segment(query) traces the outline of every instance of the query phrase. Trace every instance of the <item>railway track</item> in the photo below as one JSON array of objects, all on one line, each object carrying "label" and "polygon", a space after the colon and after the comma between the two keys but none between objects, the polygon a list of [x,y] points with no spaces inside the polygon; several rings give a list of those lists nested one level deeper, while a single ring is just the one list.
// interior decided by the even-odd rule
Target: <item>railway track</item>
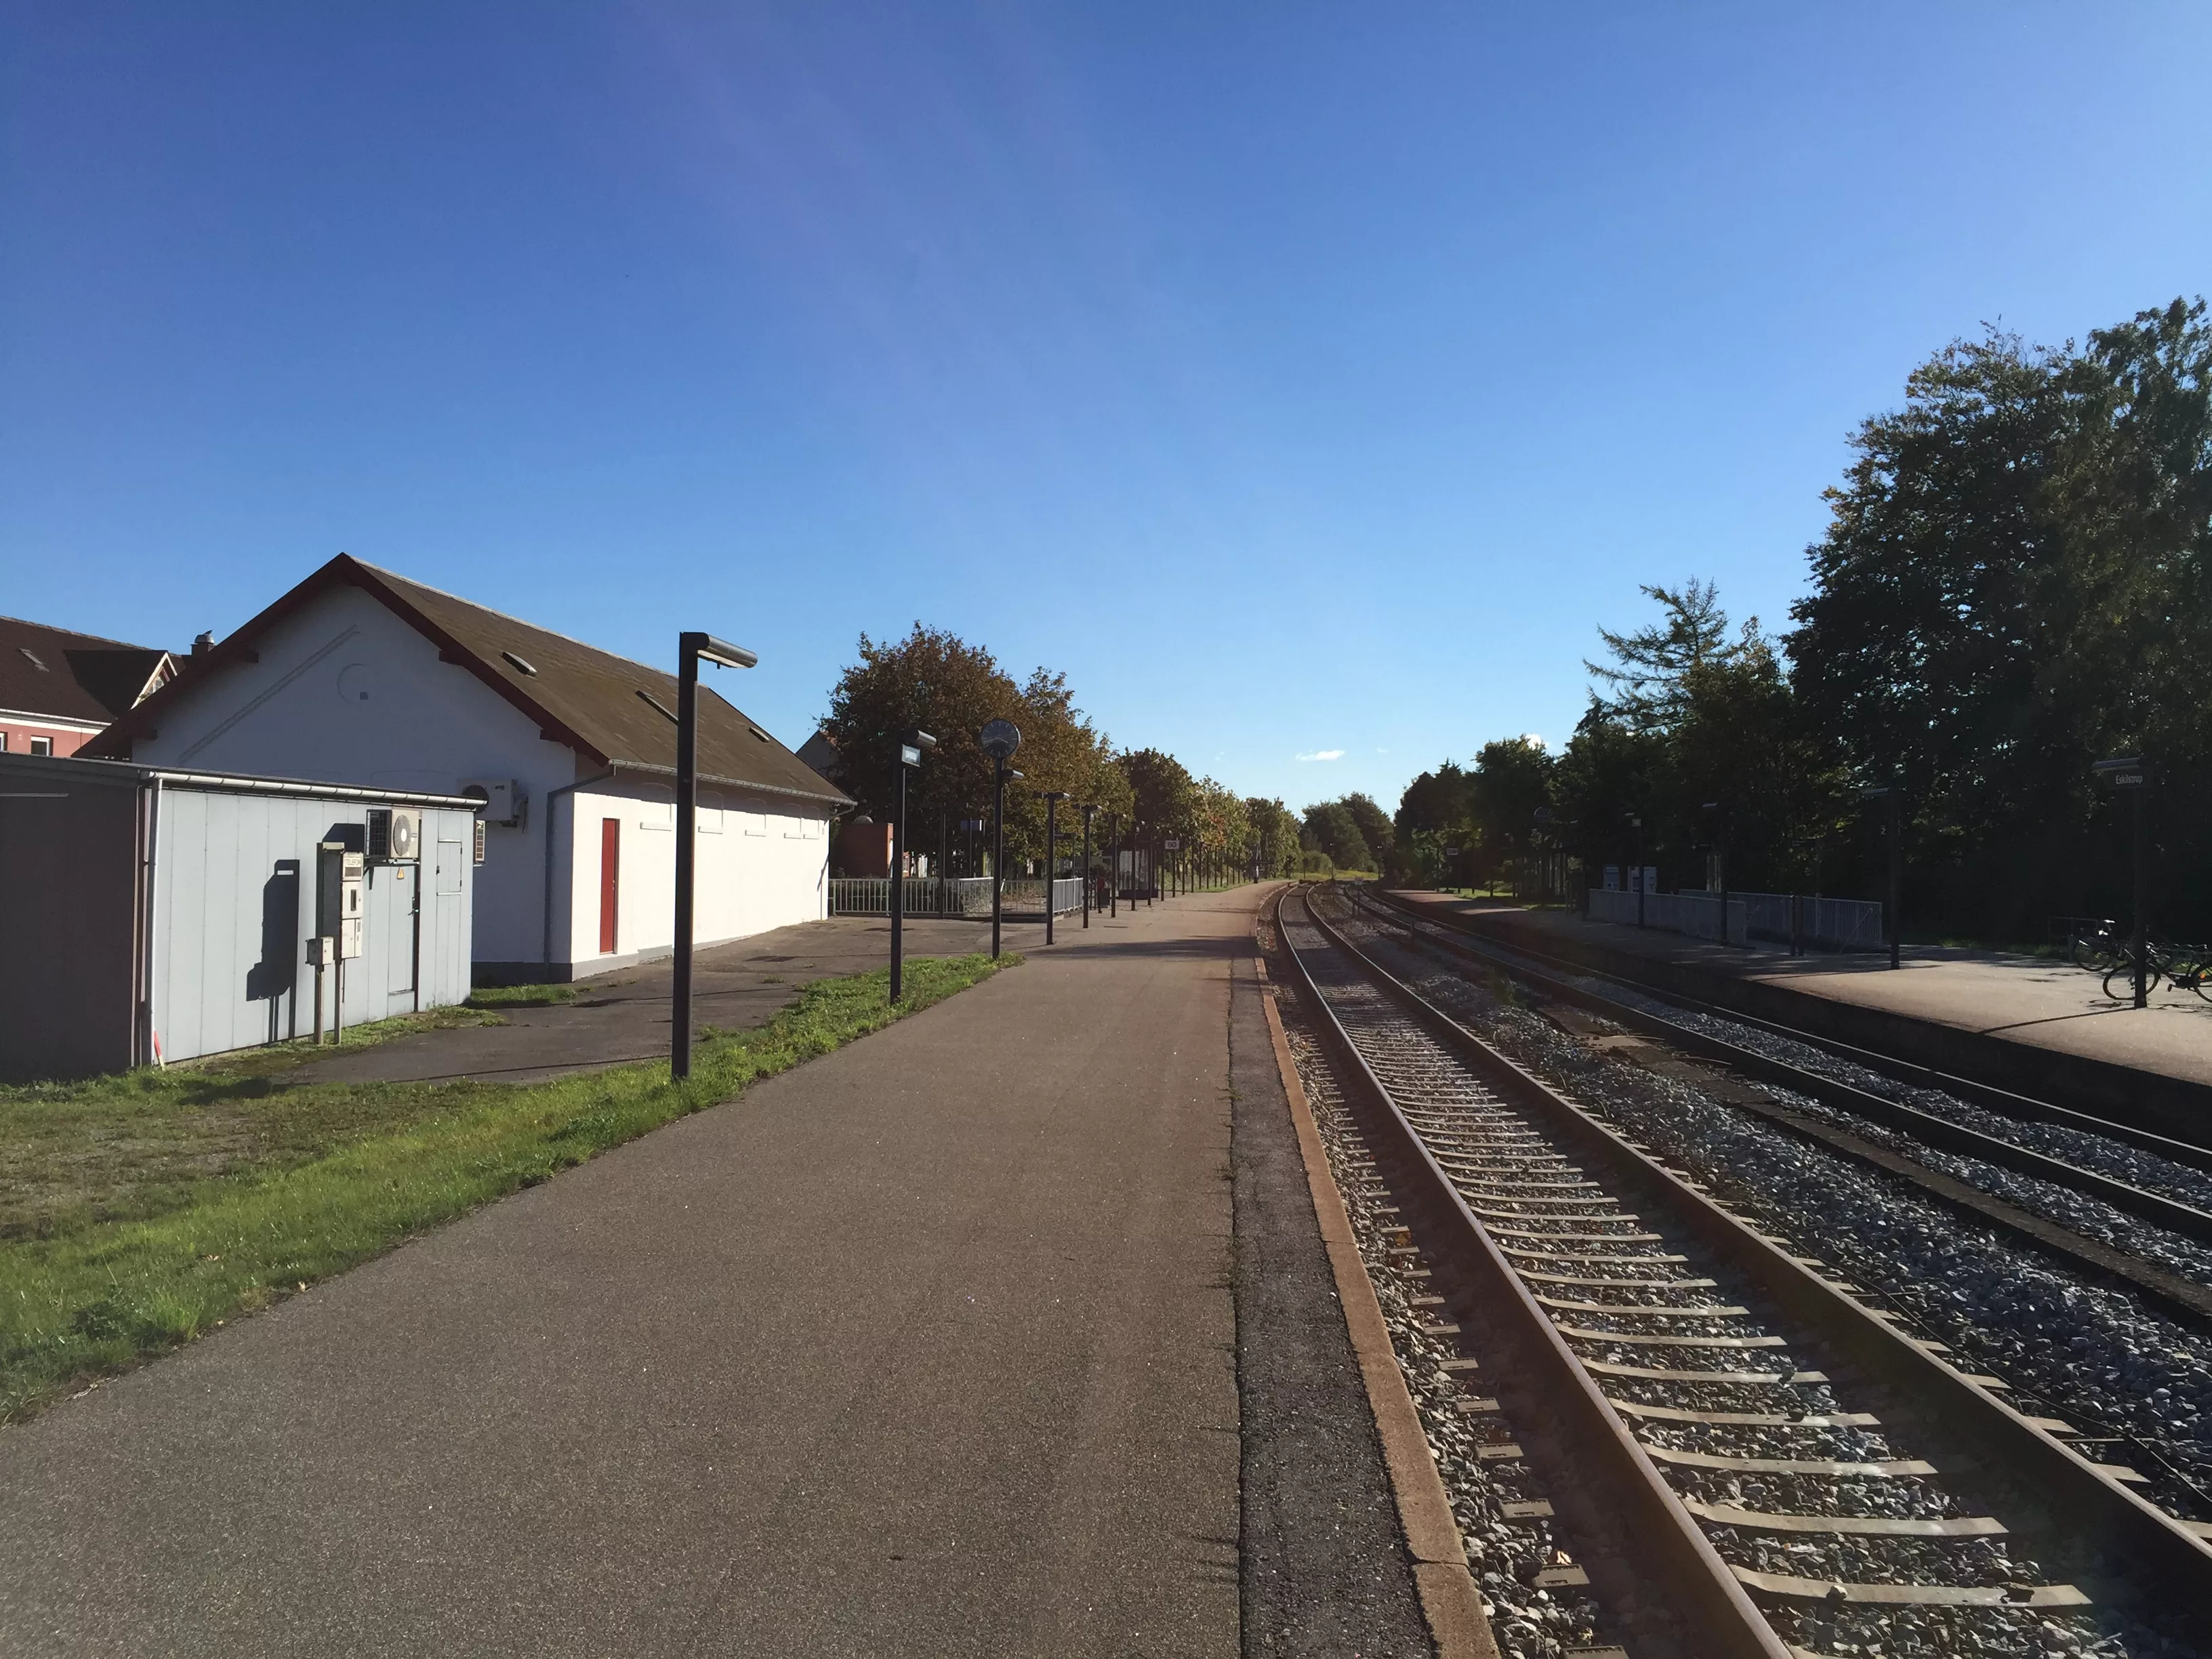
[{"label": "railway track", "polygon": [[[2012,1410],[1996,1381],[1960,1370],[1823,1267],[1730,1212],[1698,1186],[1492,1048],[1370,958],[1296,894],[1276,918],[1300,996],[1431,1280],[1464,1352],[1462,1413],[1492,1428],[1486,1456],[1526,1459],[1541,1481],[1583,1576],[1637,1659],[1676,1655],[2196,1651],[2212,1629],[2212,1550],[2194,1531],[2130,1492],[2123,1476],[2064,1443],[2068,1425]],[[2177,1620],[2191,1632],[2167,1648],[2163,1628]]]},{"label": "railway track", "polygon": [[[1844,1060],[1865,1071],[1902,1071],[1907,1087],[1927,1087],[1909,1066],[1884,1067],[1883,1059],[1768,1023],[1626,985],[1615,994],[1607,976],[1580,966],[1492,942],[1356,893],[1350,901],[1364,919],[1404,932],[1459,959],[1518,980],[1555,1005],[1578,1008],[1745,1079],[1788,1090],[1922,1144],[2075,1192],[2195,1244],[2212,1243],[2212,1212],[2164,1191],[2035,1149],[1755,1048],[1727,1032],[1759,1033]],[[2165,1261],[2099,1237],[1913,1158],[1909,1149],[1880,1144],[1773,1101],[1755,1090],[1729,1091],[1729,1103],[1846,1157],[1911,1181],[1928,1194],[2101,1278],[2123,1283],[2162,1310],[2199,1323],[2212,1323],[2212,1287]],[[2077,1138],[2100,1136],[2172,1165],[2175,1177],[2212,1164],[2212,1150],[2008,1095],[2014,1114],[2063,1126]]]}]

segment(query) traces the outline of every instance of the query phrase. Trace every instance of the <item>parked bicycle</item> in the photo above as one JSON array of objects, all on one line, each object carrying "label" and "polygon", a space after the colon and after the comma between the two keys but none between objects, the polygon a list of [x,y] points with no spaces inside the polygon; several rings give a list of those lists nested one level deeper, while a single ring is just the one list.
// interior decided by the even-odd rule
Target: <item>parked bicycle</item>
[{"label": "parked bicycle", "polygon": [[2130,935],[2116,921],[2107,920],[2078,921],[2069,933],[2069,956],[2074,965],[2085,970],[2101,974],[2109,971],[2129,949]]},{"label": "parked bicycle", "polygon": [[[2178,990],[2189,990],[2212,1002],[2212,951],[2203,946],[2150,941],[2147,945],[2145,954],[2145,988],[2154,988],[2162,981]],[[2102,981],[2105,995],[2115,1000],[2130,1000],[2134,995],[2136,959],[2132,944],[2124,939],[2118,945]]]}]

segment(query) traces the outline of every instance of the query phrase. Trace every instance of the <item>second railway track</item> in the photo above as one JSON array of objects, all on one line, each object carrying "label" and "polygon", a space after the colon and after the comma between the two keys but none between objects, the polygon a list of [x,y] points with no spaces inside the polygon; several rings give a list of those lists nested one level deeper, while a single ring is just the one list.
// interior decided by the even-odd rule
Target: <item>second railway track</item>
[{"label": "second railway track", "polygon": [[1905,1331],[1828,1270],[1727,1209],[1700,1187],[1481,1041],[1331,928],[1299,895],[1285,900],[1278,921],[1320,1040],[1329,1048],[1377,1164],[1468,1347],[1478,1386],[1462,1407],[1536,1466],[1593,1589],[1637,1659],[1674,1654],[2191,1652],[2212,1632],[2212,1551],[2194,1531],[2130,1491],[2122,1476],[2063,1443],[2068,1426],[2011,1409],[1994,1379],[1972,1376]]}]

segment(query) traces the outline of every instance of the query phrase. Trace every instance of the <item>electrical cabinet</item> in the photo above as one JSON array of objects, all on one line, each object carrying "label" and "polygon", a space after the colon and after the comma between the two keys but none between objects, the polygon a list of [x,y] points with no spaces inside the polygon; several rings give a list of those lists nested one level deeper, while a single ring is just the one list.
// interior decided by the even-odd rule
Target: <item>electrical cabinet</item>
[{"label": "electrical cabinet", "polygon": [[337,940],[337,955],[341,961],[362,956],[367,856],[362,852],[349,850],[343,842],[323,842],[319,846],[315,934]]}]

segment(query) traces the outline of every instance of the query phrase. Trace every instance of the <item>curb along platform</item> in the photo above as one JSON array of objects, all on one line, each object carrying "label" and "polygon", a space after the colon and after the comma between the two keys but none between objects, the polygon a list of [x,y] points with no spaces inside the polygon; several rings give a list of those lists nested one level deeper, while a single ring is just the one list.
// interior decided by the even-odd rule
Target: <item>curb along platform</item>
[{"label": "curb along platform", "polygon": [[1252,886],[1061,927],[1059,945],[970,992],[499,1203],[0,1435],[0,1650],[12,1654],[1048,1655],[1425,1654],[1418,1595],[1264,1024],[1251,934],[1264,890]]}]

